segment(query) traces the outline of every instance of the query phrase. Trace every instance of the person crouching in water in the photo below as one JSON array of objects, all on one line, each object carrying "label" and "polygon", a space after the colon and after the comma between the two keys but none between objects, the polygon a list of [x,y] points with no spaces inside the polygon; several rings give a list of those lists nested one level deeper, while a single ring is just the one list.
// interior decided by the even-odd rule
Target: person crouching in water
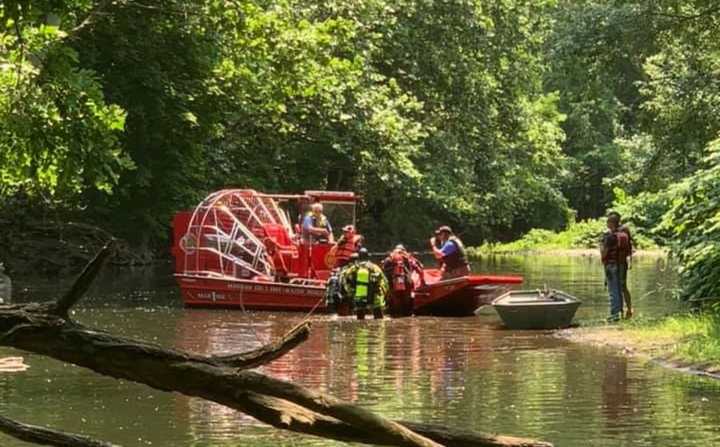
[{"label": "person crouching in water", "polygon": [[368,309],[372,308],[374,318],[379,319],[383,318],[383,312],[389,289],[387,281],[381,268],[369,260],[369,253],[364,247],[351,256],[351,263],[341,271],[341,280],[344,296],[351,299],[358,319],[364,319]]},{"label": "person crouching in water", "polygon": [[439,235],[439,240],[443,243],[439,249],[436,245],[438,239],[435,237],[430,238],[430,243],[434,256],[443,263],[442,268],[442,279],[446,279],[464,276],[470,274],[470,269],[464,246],[461,240],[455,236],[449,226],[442,226],[436,231]]}]

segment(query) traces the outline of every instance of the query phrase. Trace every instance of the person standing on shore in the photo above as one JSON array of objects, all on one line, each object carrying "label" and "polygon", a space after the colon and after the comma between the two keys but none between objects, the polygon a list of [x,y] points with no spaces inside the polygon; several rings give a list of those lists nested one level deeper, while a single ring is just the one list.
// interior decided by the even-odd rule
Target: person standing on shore
[{"label": "person standing on shore", "polygon": [[616,212],[612,212],[608,215],[615,215],[619,224],[618,231],[626,234],[627,236],[628,245],[624,247],[624,251],[619,254],[620,258],[621,280],[621,286],[623,298],[625,306],[625,318],[628,319],[633,317],[633,310],[631,296],[628,286],[628,272],[631,267],[633,253],[635,250],[635,242],[628,226],[622,223],[621,215]]},{"label": "person standing on shore", "polygon": [[[600,248],[610,300],[610,314],[609,321],[618,321],[622,316],[624,291],[627,287],[626,282],[628,266],[627,261],[632,251],[631,246],[629,231],[623,230],[620,225],[620,215],[615,212],[610,212],[607,218],[607,226],[608,230],[603,236]],[[632,315],[632,308],[628,304],[628,315]],[[630,297],[628,292],[627,298],[629,301]]]}]

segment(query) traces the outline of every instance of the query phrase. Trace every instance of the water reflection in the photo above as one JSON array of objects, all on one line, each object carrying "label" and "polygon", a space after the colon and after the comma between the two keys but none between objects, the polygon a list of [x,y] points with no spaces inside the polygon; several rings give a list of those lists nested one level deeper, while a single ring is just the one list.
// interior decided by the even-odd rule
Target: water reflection
[{"label": "water reflection", "polygon": [[[289,354],[262,368],[267,374],[309,386],[358,403],[390,417],[541,438],[563,446],[662,446],[720,445],[720,384],[711,380],[685,376],[625,356],[618,352],[570,344],[542,332],[502,330],[494,313],[479,317],[451,319],[425,317],[361,322],[346,318],[314,317],[311,338]],[[31,355],[24,359],[32,368],[23,373],[0,373],[0,413],[33,423],[84,433],[128,446],[335,445],[333,442],[276,431],[225,407],[200,400],[152,390],[144,386],[100,377],[85,370]],[[124,294],[120,289],[134,285],[133,276],[114,278],[105,290],[100,283],[77,316],[83,323],[116,333],[206,354],[247,351],[282,335],[300,321],[304,315],[185,309],[160,306],[177,299],[175,288],[164,279],[156,281],[145,274],[139,282],[150,288]],[[580,321],[604,317],[608,307],[599,264],[590,258],[493,258],[482,261],[483,270],[524,274],[529,288],[547,283],[583,298]],[[669,297],[674,278],[654,259],[636,260],[630,281],[639,314],[663,314],[675,304]],[[0,445],[15,447],[25,445],[0,435]],[[0,357],[19,355],[13,350],[0,350]]]}]

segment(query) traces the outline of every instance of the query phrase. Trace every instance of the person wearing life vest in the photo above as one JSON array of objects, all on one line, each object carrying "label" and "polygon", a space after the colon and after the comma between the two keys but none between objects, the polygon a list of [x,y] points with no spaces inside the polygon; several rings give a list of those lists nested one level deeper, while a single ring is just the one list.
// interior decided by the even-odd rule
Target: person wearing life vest
[{"label": "person wearing life vest", "polygon": [[391,315],[404,316],[412,315],[413,307],[413,293],[415,284],[412,277],[413,273],[417,273],[421,286],[425,286],[424,269],[422,263],[408,252],[402,244],[398,244],[388,255],[383,262],[382,267],[390,287],[390,297],[388,305]]},{"label": "person wearing life vest", "polygon": [[335,245],[331,250],[331,253],[334,258],[334,268],[339,268],[343,267],[349,263],[351,255],[356,252],[361,248],[363,240],[362,236],[356,233],[353,225],[346,225],[343,229],[343,234],[337,241]]},{"label": "person wearing life vest", "polygon": [[305,243],[315,244],[316,243],[334,243],[331,224],[327,218],[323,213],[323,205],[318,202],[311,204],[311,211],[304,216],[302,223],[302,236]]},{"label": "person wearing life vest", "polygon": [[383,310],[389,289],[387,281],[381,268],[370,261],[368,252],[364,247],[351,256],[351,263],[342,270],[341,282],[344,296],[352,300],[353,306],[358,319],[364,319],[366,314],[371,307],[376,320],[383,318]]},{"label": "person wearing life vest", "polygon": [[437,231],[439,234],[439,238],[442,243],[440,248],[436,247],[437,237],[430,238],[430,243],[434,256],[443,262],[442,269],[442,278],[446,279],[464,276],[470,274],[470,269],[465,250],[464,245],[461,240],[454,235],[452,229],[448,226],[441,226]]},{"label": "person wearing life vest", "polygon": [[[629,230],[622,228],[620,224],[620,215],[615,212],[610,212],[607,218],[607,225],[608,231],[604,233],[600,247],[601,257],[604,267],[610,302],[610,314],[609,321],[617,321],[622,317],[624,291],[627,287],[628,258],[632,255],[632,245]],[[629,303],[627,316],[632,316],[632,309]],[[629,292],[627,296],[628,302],[630,298]]]}]

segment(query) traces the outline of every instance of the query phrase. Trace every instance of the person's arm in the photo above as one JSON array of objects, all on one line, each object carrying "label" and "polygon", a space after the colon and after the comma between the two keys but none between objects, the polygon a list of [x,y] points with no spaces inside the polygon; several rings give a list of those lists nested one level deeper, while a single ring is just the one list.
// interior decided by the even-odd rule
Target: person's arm
[{"label": "person's arm", "polygon": [[329,221],[326,221],[326,228],[328,240],[329,243],[334,243],[334,238],[332,229],[331,225]]},{"label": "person's arm", "polygon": [[328,234],[327,228],[316,228],[313,224],[312,216],[306,216],[303,222],[303,231],[310,234],[317,236],[323,236]]},{"label": "person's arm", "polygon": [[601,256],[601,259],[605,260],[607,253],[608,249],[607,248],[607,243],[606,239],[608,234],[604,234],[600,241],[599,248]]},{"label": "person's arm", "polygon": [[416,258],[413,256],[411,256],[410,259],[411,268],[418,274],[420,280],[421,286],[425,286],[426,282],[424,272],[424,267],[420,261]]},{"label": "person's arm", "polygon": [[432,237],[429,241],[433,254],[434,255],[436,259],[441,260],[443,257],[443,252],[439,249],[437,248],[436,243],[436,238]]},{"label": "person's arm", "polygon": [[302,221],[302,229],[304,233],[312,233],[313,228],[312,217],[310,216],[305,216]]},{"label": "person's arm", "polygon": [[441,248],[440,251],[442,254],[443,258],[449,256],[453,254],[458,250],[458,246],[454,242],[450,241],[446,241]]}]

